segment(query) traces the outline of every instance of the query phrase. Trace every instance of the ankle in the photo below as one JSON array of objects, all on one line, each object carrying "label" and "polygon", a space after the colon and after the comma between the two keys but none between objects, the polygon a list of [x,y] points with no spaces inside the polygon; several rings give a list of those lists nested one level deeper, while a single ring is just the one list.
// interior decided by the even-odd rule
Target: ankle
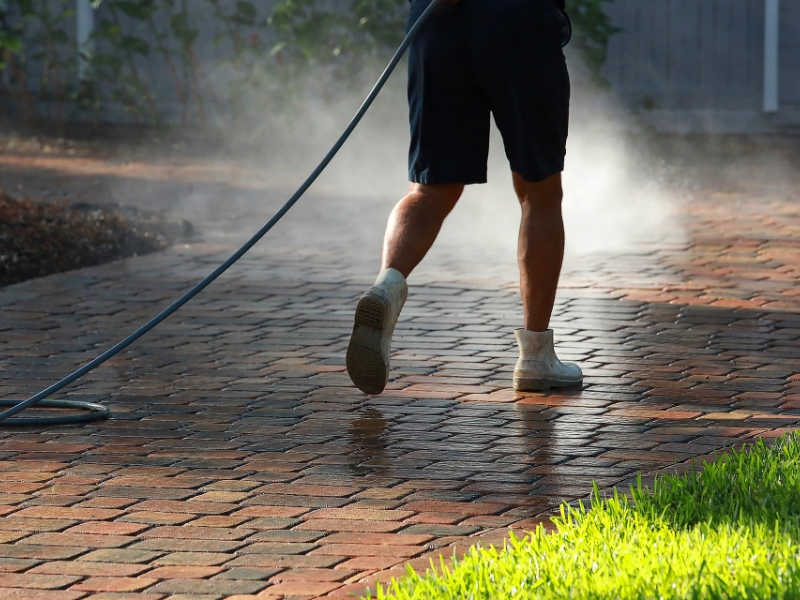
[{"label": "ankle", "polygon": [[375,286],[382,285],[393,285],[400,284],[402,285],[406,283],[406,277],[398,270],[390,267],[382,269],[379,273],[374,284]]}]

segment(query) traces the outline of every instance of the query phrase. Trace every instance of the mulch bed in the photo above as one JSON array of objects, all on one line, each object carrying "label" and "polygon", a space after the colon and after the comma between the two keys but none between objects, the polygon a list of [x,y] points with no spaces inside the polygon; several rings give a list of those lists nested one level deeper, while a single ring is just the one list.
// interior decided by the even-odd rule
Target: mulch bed
[{"label": "mulch bed", "polygon": [[191,234],[191,225],[187,222],[178,223],[166,220],[161,215],[121,207],[92,205],[85,203],[36,203],[24,198],[13,198],[0,190],[0,287],[33,278],[84,267],[98,265],[118,259],[163,250],[175,242]]}]

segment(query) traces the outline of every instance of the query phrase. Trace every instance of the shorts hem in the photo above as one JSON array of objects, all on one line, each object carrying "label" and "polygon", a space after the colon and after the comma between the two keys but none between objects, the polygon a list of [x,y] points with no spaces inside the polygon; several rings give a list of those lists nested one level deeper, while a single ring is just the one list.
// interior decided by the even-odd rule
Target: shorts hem
[{"label": "shorts hem", "polygon": [[441,176],[420,175],[412,172],[409,175],[409,182],[427,185],[434,185],[455,184],[468,185],[483,184],[487,183],[488,179],[486,174],[477,177]]},{"label": "shorts hem", "polygon": [[521,176],[526,181],[533,183],[538,183],[547,179],[552,176],[564,172],[564,163],[560,165],[555,165],[551,168],[543,169],[538,169],[534,171],[526,169],[521,169],[511,166],[511,170]]}]

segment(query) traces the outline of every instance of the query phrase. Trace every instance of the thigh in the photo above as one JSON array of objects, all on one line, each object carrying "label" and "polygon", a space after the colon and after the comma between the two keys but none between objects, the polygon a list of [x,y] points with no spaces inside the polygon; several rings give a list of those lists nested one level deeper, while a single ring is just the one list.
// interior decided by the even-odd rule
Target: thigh
[{"label": "thigh", "polygon": [[[411,131],[411,143],[409,155],[409,176],[412,182],[431,184],[459,183],[464,184],[485,182],[489,142],[490,108],[489,102],[475,78],[471,63],[461,7],[457,5],[454,10],[442,15],[434,15],[420,32],[410,49],[408,94]],[[430,0],[414,0],[409,22],[413,22],[428,4]]]}]

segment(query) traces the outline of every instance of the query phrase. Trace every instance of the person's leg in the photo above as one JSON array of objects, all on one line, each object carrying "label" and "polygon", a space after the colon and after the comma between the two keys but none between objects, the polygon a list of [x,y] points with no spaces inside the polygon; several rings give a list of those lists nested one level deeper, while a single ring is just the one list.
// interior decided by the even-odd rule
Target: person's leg
[{"label": "person's leg", "polygon": [[562,264],[564,248],[564,233],[561,209],[562,192],[560,172],[536,183],[525,180],[519,173],[513,173],[514,186],[520,202],[522,211],[518,251],[522,299],[524,310],[524,328],[515,331],[520,350],[520,357],[514,370],[514,388],[520,391],[539,391],[557,387],[579,386],[582,381],[582,371],[577,365],[561,362],[555,354],[552,330],[549,326]]},{"label": "person's leg", "polygon": [[513,173],[513,182],[521,207],[522,213],[518,244],[518,253],[521,293],[524,311],[524,328],[530,331],[541,332],[548,329],[562,264],[565,240],[561,208],[562,195],[561,174],[555,174],[540,182],[528,182],[517,173]]},{"label": "person's leg", "polygon": [[404,277],[408,277],[412,271],[422,260],[433,244],[445,219],[454,207],[463,192],[464,184],[443,184],[433,185],[412,183],[408,194],[400,200],[390,215],[384,239],[381,269],[394,269],[400,272]]},{"label": "person's leg", "polygon": [[[466,184],[485,182],[490,130],[490,107],[486,97],[474,84],[468,41],[463,24],[466,3],[460,3],[453,11],[431,17],[409,48],[409,76],[408,91],[410,130],[409,161],[409,181],[430,183],[412,183],[409,193],[398,203],[391,215],[386,231],[380,272],[373,286],[359,299],[346,358],[347,371],[354,384],[366,394],[379,394],[385,389],[389,375],[392,334],[408,293],[406,278],[426,255],[436,238],[443,222],[458,200]],[[415,22],[428,4],[414,1],[411,6],[409,26]]]},{"label": "person's leg", "polygon": [[424,257],[434,242],[445,219],[459,199],[464,186],[460,184],[433,185],[412,183],[410,191],[397,205],[390,216],[385,236],[381,270],[374,285],[360,298],[356,311],[353,330],[348,347],[346,360],[347,371],[351,379],[360,390],[368,394],[380,394],[385,388],[389,377],[391,342],[394,328],[407,296],[406,278]]}]

